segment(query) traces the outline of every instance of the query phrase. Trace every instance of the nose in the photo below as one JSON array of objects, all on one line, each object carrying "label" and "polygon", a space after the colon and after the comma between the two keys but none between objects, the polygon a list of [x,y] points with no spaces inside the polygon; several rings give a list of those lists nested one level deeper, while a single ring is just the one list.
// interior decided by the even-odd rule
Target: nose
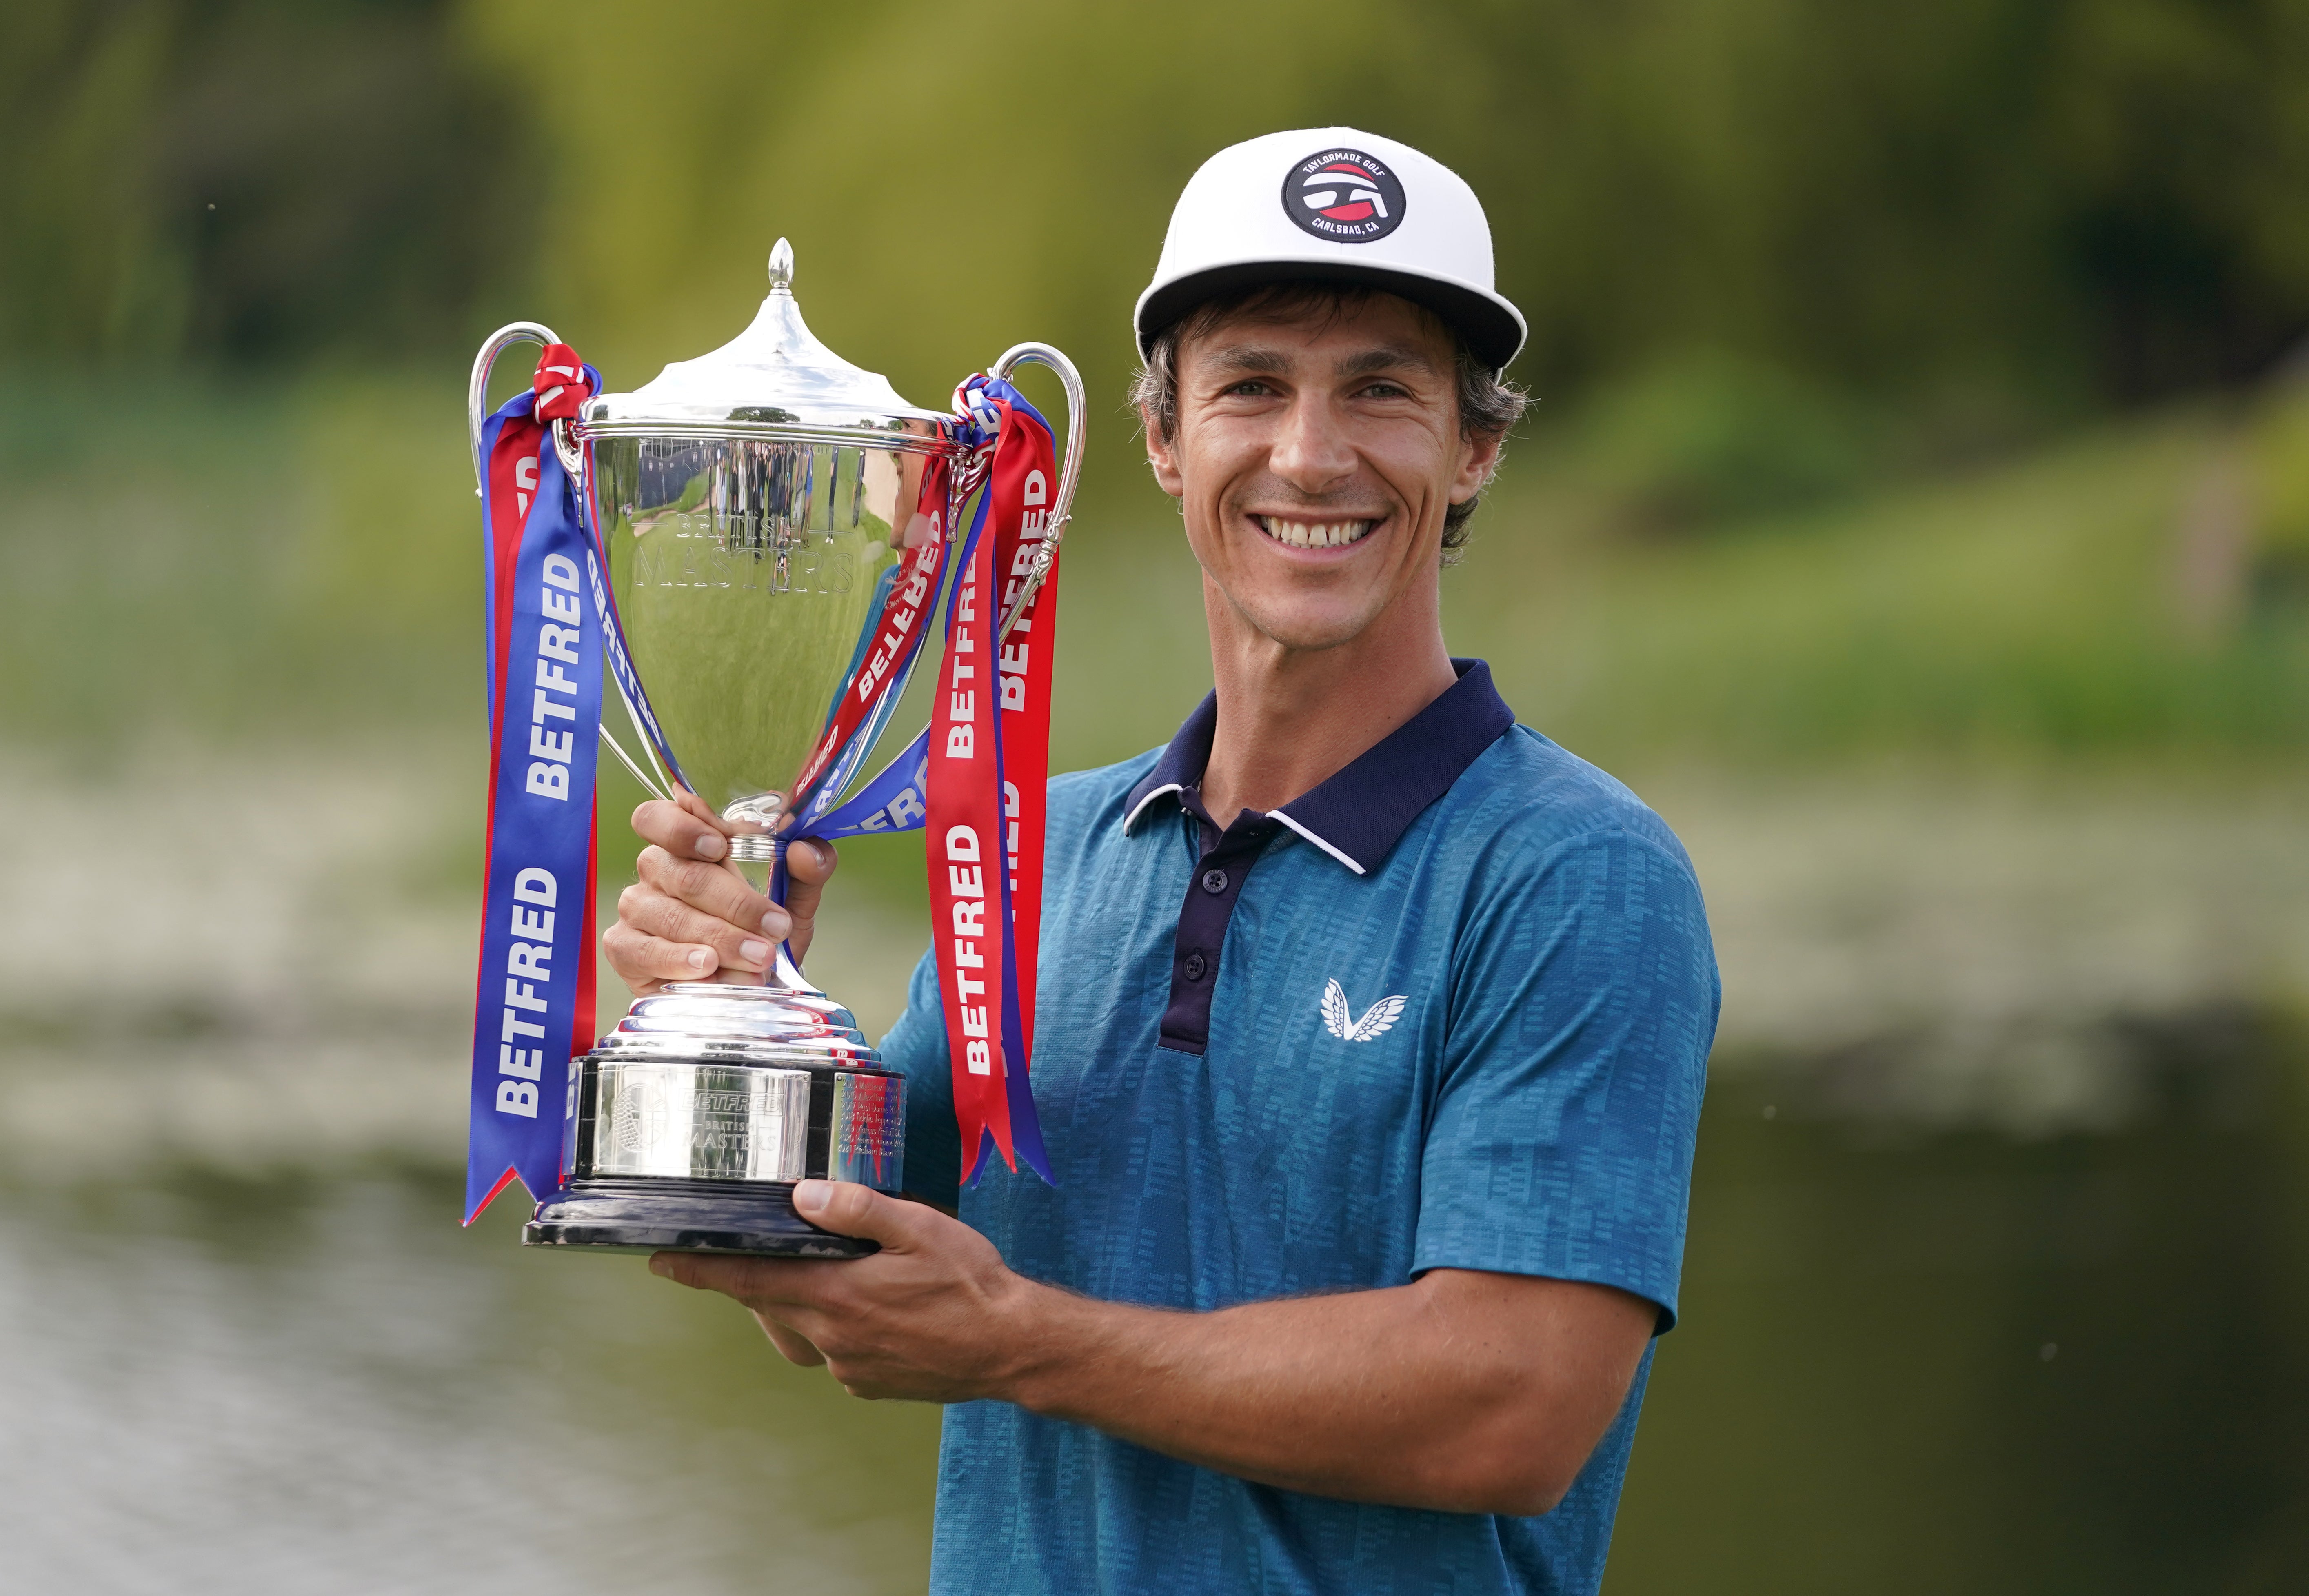
[{"label": "nose", "polygon": [[1325,394],[1303,391],[1296,394],[1283,418],[1270,453],[1269,468],[1279,479],[1310,496],[1318,496],[1337,486],[1356,470],[1357,457],[1341,418]]}]

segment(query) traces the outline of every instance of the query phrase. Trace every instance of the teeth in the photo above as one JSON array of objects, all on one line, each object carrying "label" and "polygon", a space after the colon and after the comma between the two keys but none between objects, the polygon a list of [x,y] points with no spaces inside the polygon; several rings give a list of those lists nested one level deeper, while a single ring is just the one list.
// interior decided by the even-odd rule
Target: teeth
[{"label": "teeth", "polygon": [[1267,535],[1288,546],[1297,548],[1328,548],[1351,544],[1360,539],[1377,523],[1371,519],[1318,523],[1292,521],[1274,516],[1259,516],[1259,520]]}]

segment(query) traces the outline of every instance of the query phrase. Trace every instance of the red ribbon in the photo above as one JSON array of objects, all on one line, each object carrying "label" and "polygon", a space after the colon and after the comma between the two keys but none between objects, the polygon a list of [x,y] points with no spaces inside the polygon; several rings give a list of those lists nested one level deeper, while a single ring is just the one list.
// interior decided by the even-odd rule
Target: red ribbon
[{"label": "red ribbon", "polygon": [[982,537],[968,564],[956,575],[946,655],[930,729],[926,840],[929,885],[942,1005],[951,1055],[956,1109],[965,1164],[974,1169],[988,1134],[1013,1167],[1001,1031],[1007,935],[1001,793],[997,783],[999,686],[992,641],[999,618],[987,608],[994,575],[995,538]]},{"label": "red ribbon", "polygon": [[575,350],[564,343],[556,343],[546,346],[533,377],[532,387],[536,396],[535,417],[540,423],[576,418],[584,401],[592,396],[593,387]]},{"label": "red ribbon", "polygon": [[956,582],[945,660],[930,726],[926,849],[934,938],[966,1180],[976,1176],[989,1143],[1015,1170],[1019,1154],[1049,1178],[1027,1081],[1039,943],[1054,591],[1046,582],[1004,645],[997,643],[1004,601],[1015,597],[1045,535],[1056,475],[1051,433],[1031,416],[989,393],[1001,420],[986,479],[988,523]]},{"label": "red ribbon", "polygon": [[[1005,807],[1021,1048],[1031,1060],[1043,881],[1043,861],[1057,595],[1056,549],[1051,567],[1001,642],[999,655]],[[1049,434],[1031,427],[1017,476],[1016,513],[1005,514],[997,504],[995,569],[1005,574],[999,614],[1006,614],[1030,574],[1048,532],[1054,479]]]}]

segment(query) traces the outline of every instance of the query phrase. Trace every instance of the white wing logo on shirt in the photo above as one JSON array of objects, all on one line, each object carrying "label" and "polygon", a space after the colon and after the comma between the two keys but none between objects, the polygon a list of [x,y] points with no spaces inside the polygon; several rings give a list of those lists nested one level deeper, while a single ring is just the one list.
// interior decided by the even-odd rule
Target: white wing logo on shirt
[{"label": "white wing logo on shirt", "polygon": [[1378,1001],[1358,1019],[1350,1019],[1350,1005],[1343,988],[1336,979],[1328,979],[1319,1007],[1326,1030],[1334,1036],[1351,1042],[1372,1041],[1394,1027],[1405,1008],[1407,997],[1401,995],[1388,996]]}]

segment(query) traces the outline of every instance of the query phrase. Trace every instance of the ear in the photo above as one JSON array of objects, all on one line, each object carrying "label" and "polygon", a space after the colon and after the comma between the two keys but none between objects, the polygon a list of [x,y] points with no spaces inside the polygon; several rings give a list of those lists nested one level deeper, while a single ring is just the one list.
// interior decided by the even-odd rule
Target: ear
[{"label": "ear", "polygon": [[1141,406],[1140,413],[1148,461],[1158,487],[1173,498],[1182,497],[1183,479],[1176,460],[1176,439],[1166,441],[1163,438],[1155,418],[1150,411]]},{"label": "ear", "polygon": [[1462,436],[1460,462],[1449,500],[1454,505],[1466,503],[1479,493],[1489,480],[1496,468],[1504,443],[1504,432],[1494,432]]}]

